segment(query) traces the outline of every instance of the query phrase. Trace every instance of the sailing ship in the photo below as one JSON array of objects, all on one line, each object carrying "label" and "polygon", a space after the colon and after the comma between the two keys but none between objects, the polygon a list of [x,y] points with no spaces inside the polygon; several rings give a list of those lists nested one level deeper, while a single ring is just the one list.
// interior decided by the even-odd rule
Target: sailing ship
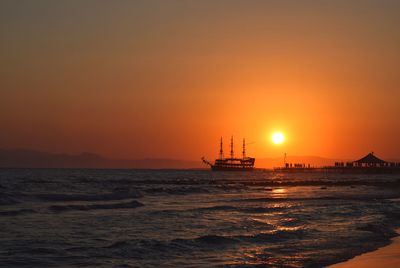
[{"label": "sailing ship", "polygon": [[208,161],[203,157],[202,160],[205,164],[209,165],[213,171],[252,171],[254,168],[255,158],[249,157],[246,156],[246,146],[245,139],[243,139],[243,145],[242,158],[234,158],[234,149],[233,137],[232,135],[230,146],[230,158],[224,158],[223,147],[223,140],[221,136],[220,145],[219,158],[212,163]]}]

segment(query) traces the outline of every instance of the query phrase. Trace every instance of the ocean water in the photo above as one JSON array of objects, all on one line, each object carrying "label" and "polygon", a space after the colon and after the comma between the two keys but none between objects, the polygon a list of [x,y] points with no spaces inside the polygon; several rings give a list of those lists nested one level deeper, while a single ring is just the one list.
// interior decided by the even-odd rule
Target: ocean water
[{"label": "ocean water", "polygon": [[1,169],[0,174],[0,267],[321,267],[345,260],[359,254],[386,245],[395,234],[394,229],[400,226],[400,175],[353,175],[316,173],[278,174],[263,171],[249,172],[231,172],[152,170],[123,170]]}]

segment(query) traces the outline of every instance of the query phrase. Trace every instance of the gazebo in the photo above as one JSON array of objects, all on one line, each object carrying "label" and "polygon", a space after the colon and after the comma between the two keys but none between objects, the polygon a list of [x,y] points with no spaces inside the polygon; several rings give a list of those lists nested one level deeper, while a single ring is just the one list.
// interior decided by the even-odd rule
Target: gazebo
[{"label": "gazebo", "polygon": [[390,163],[376,157],[372,151],[371,153],[360,159],[353,162],[354,166],[359,167],[386,167],[390,165]]}]

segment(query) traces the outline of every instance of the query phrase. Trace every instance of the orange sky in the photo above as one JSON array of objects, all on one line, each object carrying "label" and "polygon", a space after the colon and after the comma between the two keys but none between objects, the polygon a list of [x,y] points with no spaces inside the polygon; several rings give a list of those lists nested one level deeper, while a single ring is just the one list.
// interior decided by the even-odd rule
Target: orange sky
[{"label": "orange sky", "polygon": [[[220,135],[228,141],[231,134],[237,137],[237,151],[240,152],[240,139],[245,136],[250,143],[248,153],[256,157],[277,157],[286,152],[291,155],[313,155],[342,158],[357,158],[372,150],[384,158],[400,157],[400,121],[399,116],[400,86],[400,15],[400,1],[123,1],[0,1],[0,60],[0,148],[25,148],[56,152],[78,153],[88,151],[119,158],[166,157],[170,158],[197,159],[204,155],[210,158],[217,156]],[[277,147],[268,140],[272,130],[282,130],[286,135],[286,143]]]}]

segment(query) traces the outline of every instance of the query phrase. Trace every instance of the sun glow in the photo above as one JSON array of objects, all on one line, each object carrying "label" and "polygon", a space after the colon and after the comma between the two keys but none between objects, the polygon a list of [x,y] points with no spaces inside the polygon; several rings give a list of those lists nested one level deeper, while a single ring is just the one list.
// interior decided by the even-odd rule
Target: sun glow
[{"label": "sun glow", "polygon": [[271,137],[272,142],[275,144],[282,144],[284,142],[285,138],[284,134],[281,132],[274,132]]}]

